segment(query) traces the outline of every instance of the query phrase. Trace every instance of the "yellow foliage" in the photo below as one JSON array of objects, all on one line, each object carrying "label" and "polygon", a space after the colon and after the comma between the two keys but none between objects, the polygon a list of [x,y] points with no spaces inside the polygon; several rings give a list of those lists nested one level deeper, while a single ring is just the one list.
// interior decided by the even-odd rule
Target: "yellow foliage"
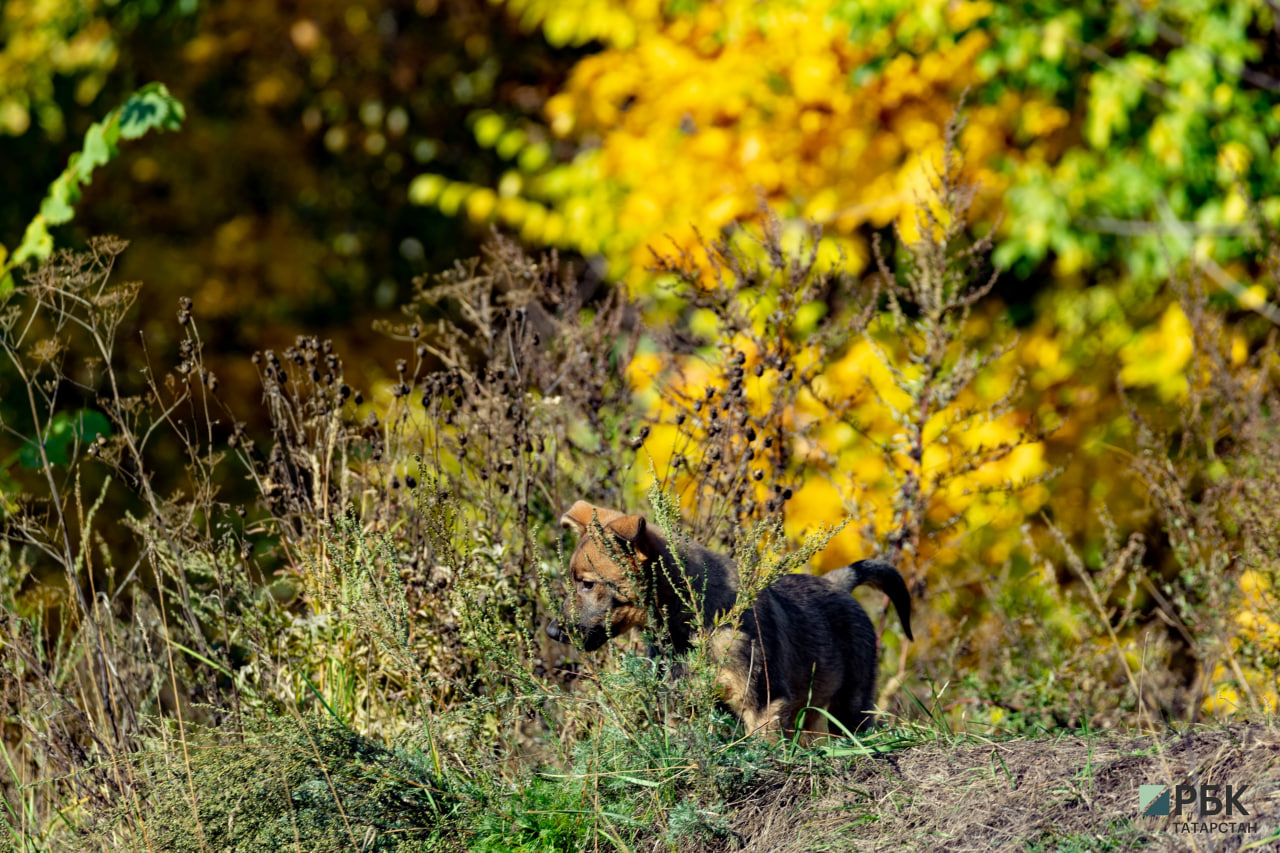
[{"label": "yellow foliage", "polygon": [[102,4],[96,0],[7,0],[0,8],[0,134],[20,136],[30,127],[33,117],[37,119],[46,135],[59,140],[64,130],[63,118],[54,98],[54,75],[81,75],[75,90],[76,101],[84,105],[97,96],[116,61],[117,51],[108,22],[99,15]]},{"label": "yellow foliage", "polygon": [[1260,285],[1255,284],[1245,289],[1240,295],[1239,301],[1242,307],[1252,310],[1256,310],[1262,307],[1266,302],[1266,290]]},{"label": "yellow foliage", "polygon": [[1185,395],[1187,388],[1185,369],[1194,351],[1191,325],[1179,305],[1171,304],[1165,311],[1157,325],[1136,334],[1131,342],[1120,350],[1123,366],[1120,377],[1125,385],[1153,387],[1163,399],[1170,400]]},{"label": "yellow foliage", "polygon": [[[1205,702],[1207,711],[1235,711],[1241,705],[1273,714],[1280,710],[1280,697],[1274,671],[1261,662],[1276,660],[1280,655],[1280,601],[1273,586],[1274,575],[1258,569],[1248,569],[1241,574],[1239,585],[1241,593],[1240,607],[1233,617],[1235,633],[1231,639],[1234,665],[1218,665],[1213,673],[1214,691]],[[1243,660],[1255,661],[1255,666],[1246,665]],[[1246,649],[1253,651],[1250,655],[1240,654]]]},{"label": "yellow foliage", "polygon": [[[536,0],[512,0],[506,8],[527,26],[540,26],[553,44],[601,40],[607,48],[579,61],[565,87],[544,106],[548,129],[557,136],[593,141],[570,162],[530,176],[521,191],[538,205],[499,220],[530,232],[534,240],[606,256],[609,273],[646,292],[655,284],[646,274],[651,247],[693,249],[699,233],[712,236],[731,223],[752,220],[766,202],[786,217],[806,217],[822,224],[854,273],[870,259],[863,225],[881,227],[894,221],[914,238],[916,206],[939,168],[943,128],[964,91],[981,83],[978,59],[990,38],[973,26],[992,10],[989,3],[931,2],[861,41],[853,39],[833,0],[801,4],[780,0],[734,0],[702,4],[689,13],[671,12],[650,0],[574,0],[565,4]],[[1041,100],[1007,91],[998,103],[970,105],[961,143],[989,208],[1007,184],[995,160],[1022,157],[1012,144],[1016,135],[1021,147],[1059,131],[1070,118],[1065,111]],[[542,218],[541,204],[565,214],[565,228],[552,238],[522,217]],[[456,199],[417,193],[413,200],[434,205]]]},{"label": "yellow foliage", "polygon": [[1224,180],[1231,184],[1237,183],[1247,174],[1251,161],[1250,151],[1244,145],[1237,141],[1231,141],[1224,145],[1219,153],[1217,164]]},{"label": "yellow foliage", "polygon": [[[1031,442],[1000,454],[991,451],[1018,444],[1022,419],[1016,414],[987,419],[971,416],[1002,394],[1014,380],[1020,359],[1010,357],[997,361],[984,379],[985,393],[966,392],[951,407],[933,414],[924,426],[922,462],[915,464],[905,444],[904,419],[912,417],[913,401],[907,389],[919,369],[905,363],[902,350],[864,336],[851,341],[846,352],[822,369],[782,415],[790,470],[773,472],[753,485],[755,500],[764,501],[777,477],[796,474],[802,485],[785,505],[785,529],[790,536],[852,520],[815,559],[815,568],[825,571],[880,551],[899,520],[895,513],[905,476],[919,476],[928,497],[925,516],[942,530],[953,517],[964,517],[969,535],[979,531],[987,557],[1004,561],[1021,541],[1021,526],[1027,514],[1039,511],[1048,500],[1048,490],[1038,484],[1020,488],[1049,470],[1043,445]],[[631,368],[630,377],[655,426],[645,444],[637,491],[646,490],[655,477],[691,505],[698,482],[697,465],[676,467],[671,463],[679,456],[693,453],[705,433],[703,424],[690,422],[675,428],[673,399],[699,399],[708,387],[720,388],[716,371],[703,353],[676,357],[644,353]],[[926,538],[922,553],[909,558],[920,566],[931,561],[941,568],[961,557],[960,530],[948,530]],[[748,408],[757,417],[768,411],[777,393],[777,372],[768,369],[744,384]],[[732,349],[744,353],[746,373],[753,376],[757,353],[745,340],[734,340]],[[814,361],[813,349],[801,346],[792,358],[798,369]],[[978,331],[989,327],[984,316],[969,320]]]},{"label": "yellow foliage", "polygon": [[509,15],[520,22],[525,30],[540,28],[547,41],[554,47],[584,44],[592,40],[615,46],[626,46],[634,43],[638,31],[646,21],[656,18],[661,12],[660,4],[651,0],[642,0],[624,5],[613,0],[491,0],[491,2],[503,2]]},{"label": "yellow foliage", "polygon": [[1274,671],[1242,670],[1243,684],[1228,665],[1220,664],[1213,670],[1212,691],[1203,704],[1205,712],[1214,717],[1225,717],[1245,711],[1256,710],[1269,714],[1280,712],[1280,694],[1278,694]]}]

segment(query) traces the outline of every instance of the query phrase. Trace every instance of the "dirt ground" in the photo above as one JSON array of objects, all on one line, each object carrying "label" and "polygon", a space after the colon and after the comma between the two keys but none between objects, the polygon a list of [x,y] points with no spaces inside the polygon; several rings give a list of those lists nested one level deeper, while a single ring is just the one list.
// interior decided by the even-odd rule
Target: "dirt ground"
[{"label": "dirt ground", "polygon": [[[849,762],[849,768],[833,775],[793,772],[762,787],[736,806],[731,836],[717,849],[779,853],[821,850],[1004,851],[1093,850],[1280,851],[1280,727],[1235,725],[1158,737],[1078,736],[953,745],[936,743]],[[1249,816],[1216,814],[1210,799],[1202,816],[1196,805],[1183,806],[1181,816],[1140,817],[1139,785],[1232,785]]]}]

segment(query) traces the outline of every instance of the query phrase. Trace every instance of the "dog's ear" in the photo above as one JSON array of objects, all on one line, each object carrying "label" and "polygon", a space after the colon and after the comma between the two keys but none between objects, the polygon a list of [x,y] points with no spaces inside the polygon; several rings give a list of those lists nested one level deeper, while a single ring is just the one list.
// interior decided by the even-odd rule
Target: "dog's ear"
[{"label": "dog's ear", "polygon": [[608,525],[614,520],[622,517],[622,513],[615,510],[595,506],[585,501],[579,500],[559,519],[563,528],[574,528],[579,535],[585,534],[592,521],[593,517],[598,519],[602,525]]},{"label": "dog's ear", "polygon": [[561,517],[560,521],[562,528],[574,528],[579,535],[583,534],[591,520],[594,507],[587,502],[579,500]]},{"label": "dog's ear", "polygon": [[608,529],[625,541],[631,544],[636,554],[643,559],[651,558],[653,550],[650,541],[646,519],[640,515],[619,516],[608,523]]}]

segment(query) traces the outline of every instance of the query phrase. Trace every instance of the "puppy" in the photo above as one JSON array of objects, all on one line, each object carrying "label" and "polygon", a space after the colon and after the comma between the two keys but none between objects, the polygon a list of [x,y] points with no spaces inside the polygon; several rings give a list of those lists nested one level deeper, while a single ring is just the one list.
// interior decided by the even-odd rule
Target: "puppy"
[{"label": "puppy", "polygon": [[[708,642],[719,667],[716,679],[725,702],[744,722],[748,731],[775,730],[789,735],[796,727],[812,736],[828,732],[828,715],[852,733],[871,726],[876,672],[876,634],[863,608],[849,595],[854,587],[869,583],[888,594],[910,640],[910,595],[899,572],[887,563],[863,560],[820,577],[796,574],[782,576],[762,592],[734,624],[713,631]],[[551,622],[545,630],[553,640],[575,643],[590,652],[631,628],[648,628],[668,641],[675,654],[688,652],[699,632],[713,627],[719,615],[729,612],[736,603],[739,580],[734,561],[695,543],[673,546],[646,519],[578,501],[561,519],[562,525],[576,530],[581,538],[570,560],[572,589],[561,609],[559,622]],[[690,599],[700,604],[700,612],[691,612]]]}]

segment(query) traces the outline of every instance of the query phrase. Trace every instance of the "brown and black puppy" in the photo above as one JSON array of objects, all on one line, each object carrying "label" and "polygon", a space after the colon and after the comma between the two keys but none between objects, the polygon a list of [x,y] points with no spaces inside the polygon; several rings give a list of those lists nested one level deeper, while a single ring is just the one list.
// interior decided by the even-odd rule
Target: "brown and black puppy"
[{"label": "brown and black puppy", "polygon": [[[741,717],[749,730],[774,729],[822,734],[828,730],[827,716],[811,711],[798,721],[803,708],[821,708],[851,732],[870,725],[877,669],[876,635],[867,615],[850,594],[854,587],[868,583],[888,593],[910,640],[910,596],[901,575],[890,565],[876,561],[861,561],[819,577],[794,574],[781,577],[761,593],[743,613],[736,626],[721,627],[710,636],[711,651],[720,668],[717,677],[725,702]],[[561,610],[560,621],[548,624],[547,633],[553,640],[576,643],[589,652],[632,628],[648,628],[668,641],[675,654],[687,653],[699,631],[713,627],[718,615],[729,612],[737,599],[738,571],[732,560],[694,543],[681,544],[678,551],[643,517],[578,502],[562,518],[562,525],[576,529],[581,539],[570,560],[572,589]],[[690,589],[697,591],[702,611],[694,614],[686,604]]]}]

